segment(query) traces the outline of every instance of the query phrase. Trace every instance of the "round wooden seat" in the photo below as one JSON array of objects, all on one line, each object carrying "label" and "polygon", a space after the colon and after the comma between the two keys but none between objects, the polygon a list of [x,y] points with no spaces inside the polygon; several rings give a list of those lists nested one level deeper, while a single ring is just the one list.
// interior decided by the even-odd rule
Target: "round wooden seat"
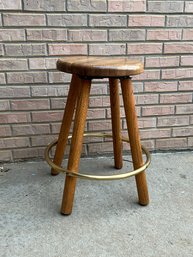
[{"label": "round wooden seat", "polygon": [[76,74],[82,77],[92,77],[96,78],[113,77],[128,77],[142,73],[144,71],[143,66],[143,65],[140,61],[132,60],[131,60],[126,57],[124,58],[110,57],[84,56],[73,56],[69,57],[66,57],[62,58],[57,61],[57,69],[64,72],[74,74]]}]

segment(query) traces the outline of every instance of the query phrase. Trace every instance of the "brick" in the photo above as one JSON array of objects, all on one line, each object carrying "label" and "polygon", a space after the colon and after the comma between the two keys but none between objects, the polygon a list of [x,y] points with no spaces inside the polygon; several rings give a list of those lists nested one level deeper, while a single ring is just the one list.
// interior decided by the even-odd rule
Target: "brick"
[{"label": "brick", "polygon": [[145,30],[139,29],[134,29],[130,30],[126,29],[110,29],[109,32],[109,40],[112,41],[144,41],[145,39]]},{"label": "brick", "polygon": [[65,98],[66,99],[62,98],[54,98],[52,99],[51,100],[51,109],[60,109],[64,110],[64,109],[66,102],[67,99]]},{"label": "brick", "polygon": [[135,99],[136,99],[136,104],[139,105],[155,104],[159,103],[158,102],[158,94],[147,94],[141,95],[142,94],[138,95],[137,95]]},{"label": "brick", "polygon": [[146,1],[144,0],[122,0],[114,1],[116,0],[112,0],[108,2],[108,11],[111,12],[145,12],[146,10]]},{"label": "brick", "polygon": [[61,123],[52,123],[51,126],[51,133],[55,134],[59,134],[60,131]]},{"label": "brick", "polygon": [[13,152],[13,158],[16,160],[20,160],[36,158],[42,158],[44,155],[45,147],[35,147],[37,148],[32,148],[18,149],[14,149]]},{"label": "brick", "polygon": [[24,8],[24,10],[31,11],[45,11],[50,12],[61,11],[59,12],[65,11],[65,1],[61,1],[49,0],[50,1],[40,0],[35,1],[33,0],[23,0]]},{"label": "brick", "polygon": [[166,57],[146,57],[145,67],[168,67],[179,66],[179,57],[177,56],[168,56]]},{"label": "brick", "polygon": [[67,30],[65,29],[53,29],[49,28],[51,29],[27,29],[27,40],[30,41],[66,41],[67,39]]},{"label": "brick", "polygon": [[162,44],[160,43],[143,43],[133,44],[129,43],[128,46],[128,54],[136,54],[134,55],[143,54],[157,54],[162,53]]},{"label": "brick", "polygon": [[146,118],[142,117],[138,119],[138,124],[139,128],[151,128],[156,127],[156,118],[148,118],[150,117]]},{"label": "brick", "polygon": [[25,56],[23,57],[30,56],[45,56],[47,52],[46,48],[46,44],[33,44],[27,43],[29,44],[5,44],[5,55],[10,56]]},{"label": "brick", "polygon": [[100,96],[96,97],[90,97],[89,100],[89,107],[105,107],[110,106],[110,97],[108,96]]},{"label": "brick", "polygon": [[4,51],[3,46],[4,45],[0,44],[0,56],[4,56]]},{"label": "brick", "polygon": [[112,142],[105,142],[101,143],[93,143],[88,145],[88,150],[89,154],[96,154],[94,155],[98,154],[99,155],[103,153],[108,153],[112,152],[113,146]]},{"label": "brick", "polygon": [[12,110],[37,110],[50,109],[49,99],[40,99],[42,100],[34,99],[32,100],[30,99],[26,100],[12,100],[10,101]]},{"label": "brick", "polygon": [[11,70],[27,70],[28,68],[27,59],[0,59],[0,67],[2,71]]},{"label": "brick", "polygon": [[173,138],[169,139],[157,139],[156,142],[156,148],[159,149],[179,149],[186,148],[187,146],[187,139],[185,138]]},{"label": "brick", "polygon": [[134,82],[133,87],[134,85],[134,93],[138,93],[143,92],[143,83],[139,82]]},{"label": "brick", "polygon": [[88,42],[96,41],[98,42],[103,41],[107,41],[107,30],[99,30],[86,29],[82,30],[69,30],[69,41],[75,42],[76,41],[83,42],[87,41]]},{"label": "brick", "polygon": [[92,55],[125,55],[126,53],[126,45],[124,44],[113,44],[106,43],[108,44],[90,44],[89,47],[89,54]]},{"label": "brick", "polygon": [[19,41],[25,41],[25,30],[23,29],[0,29],[0,41],[6,42],[7,41],[12,41],[10,42]]},{"label": "brick", "polygon": [[59,111],[40,111],[38,112],[32,112],[32,121],[35,122],[45,122],[60,121],[62,120],[63,112]]},{"label": "brick", "polygon": [[100,14],[90,14],[89,17],[89,26],[94,27],[108,27],[106,28],[113,27],[126,27],[127,25],[127,17],[126,15],[114,14],[104,14],[106,15]]},{"label": "brick", "polygon": [[193,11],[193,5],[192,1],[185,1],[185,12],[187,12],[188,14],[188,12],[192,13]]},{"label": "brick", "polygon": [[56,62],[58,58],[30,58],[29,61],[29,68],[32,70],[43,70],[56,69]]},{"label": "brick", "polygon": [[192,101],[192,93],[173,93],[171,94],[161,94],[160,97],[160,102],[161,104],[166,103],[166,104],[171,103],[191,103]]},{"label": "brick", "polygon": [[189,137],[188,140],[188,146],[191,147],[193,146],[193,137]]},{"label": "brick", "polygon": [[164,27],[165,25],[165,16],[163,15],[139,15],[135,14],[137,15],[129,15],[128,26],[135,27]]},{"label": "brick", "polygon": [[192,15],[178,15],[172,16],[173,15],[169,16],[168,15],[167,22],[167,27],[192,27],[193,25],[193,19]]},{"label": "brick", "polygon": [[5,86],[7,87],[1,87],[1,98],[15,98],[26,97],[30,97],[30,88],[28,87],[23,87],[25,86],[19,87],[11,87]]},{"label": "brick", "polygon": [[46,97],[55,96],[59,97],[63,96],[61,97],[67,96],[68,92],[68,87],[64,86],[65,85],[59,86],[55,86],[55,85],[53,86],[43,86],[39,87],[41,86],[36,87],[38,86],[31,87],[32,96],[35,97]]},{"label": "brick", "polygon": [[143,73],[139,75],[135,76],[135,80],[159,80],[160,78],[160,70],[145,70],[144,73]]},{"label": "brick", "polygon": [[184,5],[184,1],[148,1],[148,11],[151,12],[156,13],[154,12],[163,13],[176,13],[183,12]]},{"label": "brick", "polygon": [[78,27],[87,26],[87,15],[85,14],[48,14],[47,16],[48,22],[48,26],[66,27]]},{"label": "brick", "polygon": [[192,136],[193,134],[193,127],[189,126],[188,127],[174,128],[173,129],[173,137],[183,137]]},{"label": "brick", "polygon": [[158,117],[158,119],[157,126],[160,127],[166,127],[181,126],[188,125],[189,123],[189,116],[166,116],[162,117]]},{"label": "brick", "polygon": [[71,80],[71,74],[69,74],[61,72],[50,72],[48,73],[49,77],[49,83],[60,83],[65,84],[63,83],[67,82],[69,83]]},{"label": "brick", "polygon": [[[193,115],[190,115],[190,123],[192,126],[193,122]],[[191,112],[190,111],[190,113],[191,113]]]},{"label": "brick", "polygon": [[166,138],[171,136],[171,129],[159,129],[155,128],[157,129],[150,129],[144,130],[146,129],[140,130],[140,138],[143,139],[151,139],[162,138]]},{"label": "brick", "polygon": [[88,121],[90,119],[94,120],[95,119],[100,119],[105,118],[105,109],[101,109],[95,108],[97,109],[88,109],[87,117]]},{"label": "brick", "polygon": [[193,29],[183,29],[183,40],[192,40],[193,38]]},{"label": "brick", "polygon": [[49,124],[28,124],[26,125],[12,125],[13,136],[19,136],[26,135],[24,136],[31,135],[35,135],[50,134],[50,128]]},{"label": "brick", "polygon": [[148,30],[147,33],[147,40],[165,41],[170,40],[181,40],[181,36],[182,32],[181,30],[173,29],[161,29],[163,30],[159,29],[160,30],[156,29],[157,30]]},{"label": "brick", "polygon": [[183,68],[185,69],[172,69],[162,70],[162,79],[179,79],[192,78],[193,76],[193,68],[185,68],[187,69]]},{"label": "brick", "polygon": [[111,131],[112,129],[112,127],[111,120],[99,120],[97,121],[89,121],[88,124],[88,130],[91,131]]},{"label": "brick", "polygon": [[[141,116],[141,107],[137,106],[136,105],[135,109],[138,117]],[[120,110],[120,116],[121,118],[125,118],[125,112],[123,107],[121,107]],[[111,118],[111,111],[109,107],[107,110],[107,118]]]},{"label": "brick", "polygon": [[177,83],[176,81],[168,82],[163,82],[165,81],[161,82],[160,81],[156,82],[145,82],[144,85],[144,90],[147,92],[162,92],[173,91],[177,91]]},{"label": "brick", "polygon": [[[156,118],[149,117],[147,118],[142,117],[138,118],[138,127],[141,129],[147,128],[151,128],[156,127]],[[124,119],[123,128],[123,129],[127,129],[126,119],[125,121]]]},{"label": "brick", "polygon": [[9,0],[1,0],[0,5],[0,9],[5,10],[21,10],[22,8],[21,0],[13,0],[15,1]]},{"label": "brick", "polygon": [[11,151],[5,150],[1,151],[0,152],[0,162],[11,161],[12,161],[12,155]]},{"label": "brick", "polygon": [[93,143],[97,143],[95,142],[101,143],[99,142],[104,142],[103,138],[99,137],[85,137],[84,140],[85,145],[86,144],[90,144],[91,145]]},{"label": "brick", "polygon": [[91,0],[93,1],[87,0],[69,0],[71,1],[67,1],[67,7],[68,11],[77,12],[103,12],[107,11],[107,1],[105,0]]},{"label": "brick", "polygon": [[30,120],[30,114],[28,113],[23,112],[21,113],[3,113],[5,114],[1,113],[0,115],[0,119],[2,124],[4,123],[8,124],[13,123],[25,123],[30,122],[31,118]]},{"label": "brick", "polygon": [[182,91],[192,91],[193,85],[193,81],[179,81],[179,90]]},{"label": "brick", "polygon": [[0,84],[5,84],[5,74],[4,73],[0,73]]},{"label": "brick", "polygon": [[105,84],[100,84],[98,85],[94,84],[91,88],[90,94],[91,96],[96,95],[101,95],[105,94],[106,96],[107,92],[107,85]]},{"label": "brick", "polygon": [[193,104],[187,104],[185,105],[177,105],[176,108],[176,114],[192,114],[193,112]]},{"label": "brick", "polygon": [[10,105],[8,100],[0,100],[0,111],[5,111],[10,110]]},{"label": "brick", "polygon": [[2,126],[1,124],[0,129],[0,139],[2,136],[2,138],[6,137],[11,136],[12,132],[11,134],[11,127],[9,126]]},{"label": "brick", "polygon": [[31,138],[32,146],[43,146],[47,145],[55,139],[55,135],[43,135],[39,136],[36,136]]},{"label": "brick", "polygon": [[19,13],[7,13],[3,14],[4,25],[7,26],[15,26],[19,27],[28,26],[44,26],[46,25],[46,21],[45,16],[44,14],[35,14],[31,13],[27,14]]},{"label": "brick", "polygon": [[87,45],[85,44],[50,44],[48,45],[49,49],[49,55],[78,55],[87,54]]},{"label": "brick", "polygon": [[159,116],[165,115],[174,114],[174,106],[164,106],[158,105],[156,106],[148,106],[142,107],[142,116],[157,116],[161,115]]},{"label": "brick", "polygon": [[47,76],[46,72],[8,72],[7,75],[8,84],[25,84],[42,83],[47,83]]},{"label": "brick", "polygon": [[155,149],[155,140],[141,140],[141,144],[145,146],[149,151],[150,149],[150,151]]},{"label": "brick", "polygon": [[181,66],[193,66],[193,56],[181,56]]},{"label": "brick", "polygon": [[180,42],[178,43],[165,43],[164,48],[164,53],[177,53],[175,54],[184,53],[191,53],[193,50],[193,44],[191,41],[190,43],[186,42]]},{"label": "brick", "polygon": [[0,139],[0,148],[3,149],[12,148],[27,147],[30,145],[29,138],[23,137],[17,138],[19,137],[11,137],[13,138],[8,138]]}]

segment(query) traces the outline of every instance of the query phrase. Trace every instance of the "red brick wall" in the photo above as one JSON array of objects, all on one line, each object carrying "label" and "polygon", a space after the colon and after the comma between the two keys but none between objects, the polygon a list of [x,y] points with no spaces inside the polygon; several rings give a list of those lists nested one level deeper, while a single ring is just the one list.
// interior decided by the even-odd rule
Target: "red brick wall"
[{"label": "red brick wall", "polygon": [[[177,1],[131,0],[123,1],[103,0],[62,0],[58,1],[52,0],[1,0],[0,5],[1,12],[0,17],[0,153],[0,161],[6,161],[38,157],[42,157],[45,145],[57,136],[68,89],[69,75],[56,71],[55,62],[59,56],[76,54],[129,56],[141,59],[145,65],[145,73],[136,78],[135,85],[137,108],[142,141],[151,149],[188,149],[193,147],[193,105],[192,101],[193,71],[193,1]],[[92,87],[86,131],[111,131],[109,100],[109,93],[107,81],[99,81]],[[85,154],[95,154],[100,151],[109,152],[112,148],[112,143],[92,138],[92,144],[85,144],[84,149]],[[122,122],[123,134],[126,130],[126,123],[122,109]]]}]

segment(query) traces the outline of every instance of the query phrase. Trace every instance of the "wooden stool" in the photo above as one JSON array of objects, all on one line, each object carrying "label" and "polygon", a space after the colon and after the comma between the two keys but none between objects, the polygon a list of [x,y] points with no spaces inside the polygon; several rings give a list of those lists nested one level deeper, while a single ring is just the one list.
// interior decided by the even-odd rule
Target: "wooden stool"
[{"label": "wooden stool", "polygon": [[[71,57],[65,57],[57,61],[57,69],[63,72],[72,73],[72,78],[60,131],[59,138],[50,144],[46,149],[45,156],[47,161],[52,168],[51,174],[56,175],[61,171],[66,173],[66,177],[62,204],[60,213],[69,215],[72,211],[74,195],[77,177],[96,179],[119,179],[135,175],[140,205],[147,205],[149,202],[148,190],[146,180],[145,170],[150,163],[150,156],[147,150],[141,146],[140,142],[137,119],[135,108],[135,102],[132,85],[131,76],[139,74],[143,72],[143,65],[141,62],[124,58],[81,56],[75,56]],[[91,82],[95,78],[109,78],[112,125],[112,134],[114,150],[114,158],[115,168],[122,169],[122,140],[130,143],[132,157],[134,170],[128,173],[108,176],[95,176],[78,173],[79,164],[83,140],[85,123],[86,120]],[[118,85],[120,79],[128,131],[129,141],[121,136],[120,111],[119,94]],[[64,153],[68,138],[71,138],[71,145],[67,169],[62,168],[61,165],[63,159]],[[54,145],[57,145],[54,160],[49,157],[49,152]],[[75,110],[75,115],[74,126],[72,136],[68,136],[74,112]],[[142,147],[147,157],[145,164],[144,163],[142,157]],[[103,136],[112,137],[104,134]]]}]

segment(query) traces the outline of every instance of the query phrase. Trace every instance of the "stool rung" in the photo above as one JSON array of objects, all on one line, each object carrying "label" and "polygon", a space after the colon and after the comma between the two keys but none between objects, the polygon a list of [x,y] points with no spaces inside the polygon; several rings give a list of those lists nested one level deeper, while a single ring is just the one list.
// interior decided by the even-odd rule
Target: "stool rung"
[{"label": "stool rung", "polygon": [[[144,164],[144,165],[137,169],[120,174],[112,175],[92,175],[74,172],[63,168],[64,167],[59,167],[58,165],[54,164],[50,157],[50,154],[49,154],[53,146],[57,145],[58,140],[55,140],[49,144],[46,148],[45,153],[45,158],[48,164],[55,170],[59,172],[62,172],[74,177],[85,179],[100,180],[113,180],[124,179],[129,177],[134,176],[142,172],[149,166],[151,161],[151,157],[149,152],[144,146],[140,146],[142,147],[142,151],[144,152],[146,156],[146,160]],[[85,132],[84,137],[97,137],[110,138],[114,137],[110,134],[100,133],[86,133]],[[129,143],[129,139],[125,137],[122,137],[122,141],[125,142]],[[68,138],[69,139],[73,136],[69,135]]]}]

